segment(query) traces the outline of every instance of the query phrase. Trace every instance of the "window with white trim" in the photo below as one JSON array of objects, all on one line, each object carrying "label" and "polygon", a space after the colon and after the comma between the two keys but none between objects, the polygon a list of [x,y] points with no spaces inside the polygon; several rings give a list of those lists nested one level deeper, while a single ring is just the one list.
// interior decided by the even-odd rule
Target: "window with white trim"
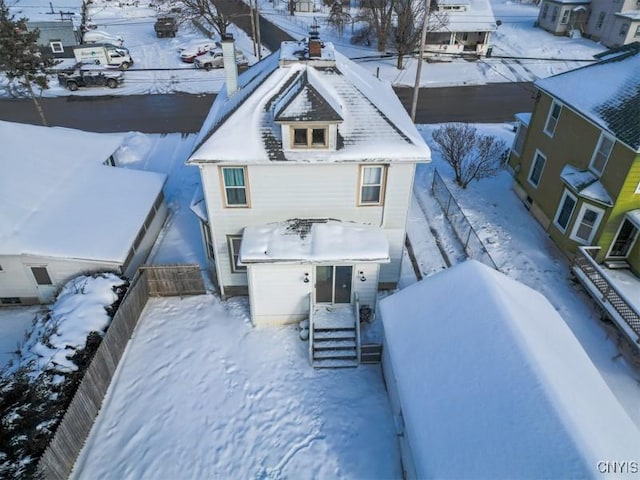
[{"label": "window with white trim", "polygon": [[63,45],[61,41],[50,41],[50,46],[52,53],[64,53],[64,49]]},{"label": "window with white trim", "polygon": [[528,179],[529,183],[535,187],[539,185],[540,180],[544,167],[546,163],[546,157],[538,150],[536,150],[529,174]]},{"label": "window with white trim", "polygon": [[556,20],[559,12],[559,9],[556,5],[553,9],[552,14],[551,21],[553,24]]},{"label": "window with white trim", "polygon": [[328,148],[328,127],[292,127],[292,148]]},{"label": "window with white trim", "polygon": [[622,24],[619,31],[619,35],[622,36],[626,36],[627,33],[629,29],[629,24],[623,23],[625,24]]},{"label": "window with white trim", "polygon": [[570,239],[586,245],[590,244],[596,233],[601,220],[604,214],[604,210],[585,203],[581,207],[578,213]]},{"label": "window with white trim", "polygon": [[609,158],[615,142],[614,138],[608,135],[601,133],[601,134],[593,154],[590,164],[590,169],[600,175],[603,173]]},{"label": "window with white trim", "polygon": [[221,167],[222,178],[224,193],[225,206],[230,207],[246,207],[249,205],[248,201],[246,175],[246,169],[243,167]]},{"label": "window with white trim", "polygon": [[227,237],[231,267],[231,271],[234,273],[241,273],[246,271],[246,266],[238,265],[240,248],[241,246],[242,236],[238,235],[229,235]]},{"label": "window with white trim", "polygon": [[596,30],[600,30],[602,28],[606,15],[606,13],[604,12],[600,12],[598,19],[595,26]]},{"label": "window with white trim", "polygon": [[568,23],[570,14],[570,9],[564,9],[562,12],[561,21],[560,19],[560,24],[565,25]]},{"label": "window with white trim", "polygon": [[549,4],[545,2],[543,6],[541,18],[544,19],[546,19],[548,14],[549,6]]},{"label": "window with white trim", "polygon": [[554,221],[554,223],[559,230],[564,233],[569,223],[577,202],[576,197],[570,193],[566,190],[565,190],[561,199]]},{"label": "window with white trim", "polygon": [[215,261],[215,250],[213,241],[211,236],[210,227],[209,223],[204,221],[200,223],[202,228],[205,244],[205,250],[207,258],[211,261]]},{"label": "window with white trim", "polygon": [[544,132],[551,137],[553,137],[558,121],[562,108],[560,104],[554,101],[552,102],[544,128]]},{"label": "window with white trim", "polygon": [[383,202],[386,172],[386,166],[360,166],[360,184],[359,205],[381,205]]},{"label": "window with white trim", "polygon": [[634,38],[636,38],[640,37],[640,26],[639,24],[636,28],[635,35],[634,33]]}]

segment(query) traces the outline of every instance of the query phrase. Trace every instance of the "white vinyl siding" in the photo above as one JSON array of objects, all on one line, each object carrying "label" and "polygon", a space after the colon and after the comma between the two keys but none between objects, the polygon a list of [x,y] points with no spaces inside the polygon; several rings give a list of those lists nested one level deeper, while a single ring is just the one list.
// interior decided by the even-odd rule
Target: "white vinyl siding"
[{"label": "white vinyl siding", "polygon": [[599,175],[603,173],[609,158],[615,142],[614,138],[608,135],[601,133],[601,134],[593,154],[590,164],[590,169]]},{"label": "white vinyl siding", "polygon": [[587,204],[583,204],[579,211],[576,219],[574,223],[574,227],[570,238],[582,244],[589,245],[595,236],[601,220],[604,214],[604,210]]},{"label": "white vinyl siding", "polygon": [[554,223],[561,232],[565,232],[569,224],[575,208],[577,201],[576,197],[570,193],[566,190],[565,190],[562,197],[560,202],[558,208],[554,221]]},{"label": "white vinyl siding", "polygon": [[253,165],[247,167],[247,173],[250,180],[250,192],[251,208],[225,208],[223,186],[216,175],[217,167],[213,165],[202,165],[202,179],[209,217],[213,225],[214,243],[220,284],[234,286],[247,285],[246,275],[232,274],[226,235],[241,235],[243,227],[283,221],[294,218],[335,218],[343,221],[382,226],[390,243],[391,263],[381,265],[381,282],[398,282],[407,211],[411,195],[415,164],[392,164],[387,167],[384,205],[373,205],[362,208],[357,205],[360,169],[358,164],[352,163],[324,165],[320,164],[283,164]]},{"label": "white vinyl siding", "polygon": [[555,101],[552,101],[544,128],[544,132],[551,137],[553,137],[562,109],[561,105]]},{"label": "white vinyl siding", "polygon": [[532,164],[530,170],[528,177],[528,180],[531,185],[537,188],[540,182],[541,177],[546,163],[546,157],[538,150],[536,150]]}]

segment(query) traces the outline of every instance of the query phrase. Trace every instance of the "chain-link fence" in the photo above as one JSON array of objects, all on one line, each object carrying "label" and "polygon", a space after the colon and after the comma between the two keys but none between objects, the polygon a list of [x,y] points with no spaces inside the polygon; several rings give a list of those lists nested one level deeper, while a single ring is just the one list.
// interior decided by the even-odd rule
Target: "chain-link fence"
[{"label": "chain-link fence", "polygon": [[446,217],[450,223],[456,235],[464,247],[465,251],[469,257],[473,258],[499,271],[497,266],[459,205],[451,193],[438,172],[434,170],[431,192],[443,210]]}]

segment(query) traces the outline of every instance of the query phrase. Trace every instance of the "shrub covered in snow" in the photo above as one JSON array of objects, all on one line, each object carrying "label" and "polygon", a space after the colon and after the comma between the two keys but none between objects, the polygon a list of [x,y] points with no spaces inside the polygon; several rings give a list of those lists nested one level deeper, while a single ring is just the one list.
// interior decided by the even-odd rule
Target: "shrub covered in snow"
[{"label": "shrub covered in snow", "polygon": [[39,456],[43,453],[74,394],[87,366],[91,360],[128,286],[127,281],[113,274],[96,274],[74,278],[63,287],[54,303],[36,317],[34,324],[25,341],[0,377],[0,478],[32,478]]}]

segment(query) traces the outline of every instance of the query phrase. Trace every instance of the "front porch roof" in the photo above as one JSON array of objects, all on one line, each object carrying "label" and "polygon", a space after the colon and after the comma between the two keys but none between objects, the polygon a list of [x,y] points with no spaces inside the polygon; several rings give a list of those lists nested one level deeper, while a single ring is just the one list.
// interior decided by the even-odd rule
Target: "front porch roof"
[{"label": "front porch roof", "polygon": [[586,170],[580,170],[571,165],[566,165],[563,169],[560,176],[564,183],[574,191],[578,196],[609,206],[613,206],[613,200],[595,174]]},{"label": "front porch roof", "polygon": [[382,229],[378,227],[351,222],[343,222],[332,219],[291,219],[281,222],[244,228],[239,257],[240,264],[265,263],[277,263],[364,262],[386,263],[390,261],[388,241]]}]

